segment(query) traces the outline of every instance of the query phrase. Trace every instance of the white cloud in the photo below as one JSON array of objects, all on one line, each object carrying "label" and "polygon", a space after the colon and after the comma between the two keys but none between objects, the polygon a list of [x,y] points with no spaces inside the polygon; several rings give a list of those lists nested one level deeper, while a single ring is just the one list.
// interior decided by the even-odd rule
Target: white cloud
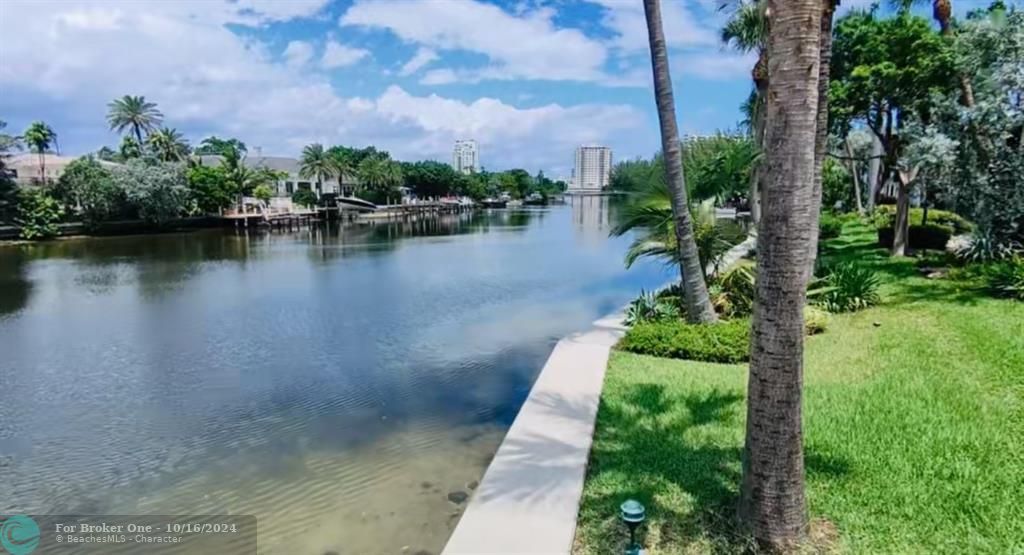
[{"label": "white cloud", "polygon": [[674,73],[678,72],[684,75],[690,75],[710,80],[719,80],[719,81],[749,78],[757,59],[756,55],[752,53],[738,53],[729,51],[719,50],[683,54],[674,58],[672,64]]},{"label": "white cloud", "polygon": [[[460,77],[452,69],[446,68],[441,69],[430,70],[420,79],[420,84],[427,85],[439,85],[455,83],[459,81]],[[469,80],[464,78],[461,80]]]},{"label": "white cloud", "polygon": [[[509,13],[494,5],[471,0],[461,2],[428,0],[358,0],[340,19],[340,24],[387,29],[404,40],[439,50],[456,50],[480,53],[487,57],[490,65],[478,75],[482,78],[598,81],[604,78],[603,66],[607,57],[606,46],[576,29],[559,28],[553,23],[554,11],[544,8],[527,11],[518,16]],[[460,75],[470,75],[463,70]]]},{"label": "white cloud", "polygon": [[341,67],[349,66],[369,56],[370,52],[366,49],[349,47],[334,41],[329,41],[326,46],[321,60],[321,64],[324,68],[331,69]]},{"label": "white cloud", "polygon": [[[628,2],[621,0],[589,0],[604,7],[602,25],[617,35],[609,42],[613,47],[627,54],[640,52],[648,50],[648,35],[642,2]],[[668,47],[694,47],[716,45],[719,41],[716,29],[717,21],[708,20],[702,25],[694,14],[694,10],[681,0],[661,2],[663,26]]]},{"label": "white cloud", "polygon": [[[243,5],[271,11],[238,13],[239,5],[196,2],[133,1],[27,2],[2,1],[3,18],[20,22],[0,35],[0,112],[15,125],[41,118],[58,128],[63,148],[73,155],[117,142],[104,121],[107,101],[125,94],[138,94],[158,103],[168,124],[181,130],[194,142],[211,134],[237,137],[269,154],[294,155],[308,142],[362,146],[372,143],[404,159],[447,159],[455,137],[474,136],[488,152],[487,166],[497,169],[514,166],[563,172],[570,166],[573,146],[586,142],[636,142],[630,135],[648,124],[644,114],[629,106],[605,104],[563,106],[555,104],[525,109],[491,98],[462,101],[435,96],[415,96],[394,85],[378,95],[357,96],[335,88],[316,63],[295,68],[255,39],[232,32],[225,23],[282,18],[300,11],[250,2]],[[288,46],[295,60],[305,59],[306,46]],[[310,2],[301,14],[316,6]]]},{"label": "white cloud", "polygon": [[437,52],[429,48],[420,47],[414,55],[402,67],[398,74],[404,76],[412,75],[430,63],[439,59]]},{"label": "white cloud", "polygon": [[312,59],[314,52],[314,47],[309,43],[305,41],[296,41],[289,42],[282,55],[289,66],[296,67],[302,67]]}]

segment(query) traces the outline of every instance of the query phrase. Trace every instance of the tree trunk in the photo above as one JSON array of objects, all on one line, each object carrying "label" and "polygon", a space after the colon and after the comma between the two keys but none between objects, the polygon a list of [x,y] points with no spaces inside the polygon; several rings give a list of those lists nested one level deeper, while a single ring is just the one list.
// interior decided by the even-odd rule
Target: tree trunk
[{"label": "tree trunk", "polygon": [[40,182],[42,185],[46,185],[45,166],[45,153],[41,150],[37,153],[40,166]]},{"label": "tree trunk", "polygon": [[910,195],[910,185],[902,182],[902,179],[899,183],[898,191],[897,210],[895,215],[893,244],[891,250],[891,255],[896,256],[906,256],[906,253],[909,240],[909,217]]},{"label": "tree trunk", "polygon": [[[813,229],[815,254],[819,237],[819,219],[821,207],[823,165],[827,150],[828,134],[828,97],[832,40],[832,23],[836,0],[820,0],[821,10],[819,21],[819,36],[818,55],[819,59],[817,89],[817,103],[815,129],[814,164],[812,201],[814,205],[811,224]],[[813,275],[813,257],[811,262],[808,266],[808,279]]]},{"label": "tree trunk", "polygon": [[749,198],[749,203],[752,225],[756,227],[760,220],[761,208],[761,190],[763,186],[764,167],[763,155],[765,118],[765,96],[767,83],[757,82],[757,88],[753,126],[753,137],[755,148],[761,153],[762,157],[756,160],[752,167]]},{"label": "tree trunk", "polygon": [[884,182],[883,176],[884,166],[881,158],[884,154],[884,149],[880,139],[875,133],[871,133],[872,142],[871,157],[868,163],[868,185],[869,195],[867,199],[867,211],[870,213],[874,211],[879,192]]},{"label": "tree trunk", "polygon": [[660,126],[667,181],[671,197],[687,320],[693,323],[715,322],[717,318],[709,297],[693,232],[693,225],[689,209],[681,156],[681,148],[678,133],[666,43],[663,32],[659,0],[644,0],[644,8],[647,23],[654,81],[655,95]]},{"label": "tree trunk", "polygon": [[758,243],[756,298],[753,323],[745,449],[739,516],[758,543],[773,551],[797,550],[807,535],[801,417],[804,331],[803,316],[807,285],[815,253],[816,226],[818,203],[814,198],[820,35],[823,11],[820,0],[768,0],[773,18],[769,36],[770,81],[767,102],[766,167],[767,171]]},{"label": "tree trunk", "polygon": [[854,152],[848,138],[845,142],[847,157],[850,158],[848,167],[853,179],[853,191],[855,199],[855,204],[858,215],[864,216],[864,209],[862,201],[862,195],[861,191],[859,169],[857,165],[857,161],[854,158]]}]

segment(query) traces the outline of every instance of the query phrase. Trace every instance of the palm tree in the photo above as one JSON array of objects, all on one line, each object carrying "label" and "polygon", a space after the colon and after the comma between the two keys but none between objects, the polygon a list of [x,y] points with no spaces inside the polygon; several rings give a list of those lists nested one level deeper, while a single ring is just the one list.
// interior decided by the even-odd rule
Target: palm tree
[{"label": "palm tree", "polygon": [[[767,7],[766,0],[740,0],[739,4],[735,5],[733,13],[721,31],[721,40],[742,52],[757,52],[758,58],[751,72],[754,89],[745,107],[750,131],[755,146],[759,151],[763,149],[764,129],[764,100],[768,83],[768,65],[766,44],[768,29]],[[749,202],[752,222],[756,225],[760,218],[762,166],[759,160],[755,162],[750,181]],[[723,8],[728,7],[731,3],[725,2]]]},{"label": "palm tree", "polygon": [[356,172],[361,186],[374,192],[386,194],[401,184],[403,176],[400,165],[389,159],[381,156],[367,156],[359,165]]},{"label": "palm tree", "polygon": [[115,99],[108,104],[108,110],[107,120],[111,130],[121,133],[128,128],[139,145],[145,144],[142,134],[144,130],[148,134],[160,125],[163,119],[163,115],[157,108],[156,104],[145,100],[145,96],[132,96],[126,95],[119,99]]},{"label": "palm tree", "polygon": [[766,97],[766,180],[758,240],[756,296],[753,319],[746,428],[746,436],[739,516],[757,541],[772,552],[790,552],[799,548],[807,533],[801,412],[803,373],[803,312],[811,268],[816,251],[816,208],[814,178],[817,135],[822,6],[821,0],[789,0],[770,26],[768,46],[770,80]]},{"label": "palm tree", "polygon": [[666,177],[674,220],[674,228],[679,255],[683,294],[687,320],[691,322],[713,322],[718,319],[711,303],[703,275],[689,210],[681,157],[681,147],[678,133],[668,58],[661,17],[660,0],[644,0],[644,8],[648,31],[654,81],[655,95],[661,131],[662,149],[665,159]]},{"label": "palm tree", "polygon": [[331,147],[327,152],[332,161],[334,170],[339,182],[339,191],[344,192],[344,182],[345,178],[355,176],[357,171],[357,165],[354,163],[352,153],[343,147]]},{"label": "palm tree", "polygon": [[316,179],[316,188],[318,196],[322,193],[322,185],[323,181],[331,179],[336,173],[335,161],[328,155],[321,143],[315,143],[305,146],[302,152],[300,162],[300,176],[307,179]]},{"label": "palm tree", "polygon": [[55,141],[57,136],[53,129],[45,123],[41,121],[34,121],[25,131],[22,139],[32,152],[37,153],[40,167],[40,181],[45,184],[46,180],[45,167],[45,153]]},{"label": "palm tree", "polygon": [[187,159],[190,149],[187,142],[184,138],[176,129],[172,128],[163,127],[151,133],[148,137],[148,144],[156,156],[166,162],[179,162]]}]

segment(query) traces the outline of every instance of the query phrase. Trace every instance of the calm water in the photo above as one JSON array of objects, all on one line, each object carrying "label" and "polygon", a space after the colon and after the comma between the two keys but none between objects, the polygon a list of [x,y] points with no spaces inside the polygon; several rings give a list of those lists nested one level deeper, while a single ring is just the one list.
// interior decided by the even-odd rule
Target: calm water
[{"label": "calm water", "polygon": [[245,235],[223,230],[153,236],[75,240],[23,247],[0,247],[0,513],[181,514],[226,513],[258,515],[261,553],[360,553],[439,552],[465,505],[449,501],[448,494],[474,488],[558,337],[588,327],[588,323],[670,277],[657,263],[624,270],[621,257],[630,238],[608,239],[609,210],[605,199],[591,198],[544,210],[498,211],[409,222]]}]

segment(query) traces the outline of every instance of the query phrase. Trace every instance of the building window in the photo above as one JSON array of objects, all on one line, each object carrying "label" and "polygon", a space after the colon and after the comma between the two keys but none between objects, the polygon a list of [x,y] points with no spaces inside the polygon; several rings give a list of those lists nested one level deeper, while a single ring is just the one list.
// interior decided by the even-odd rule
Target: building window
[{"label": "building window", "polygon": [[294,183],[290,181],[285,182],[286,193],[290,195],[294,192]]}]

